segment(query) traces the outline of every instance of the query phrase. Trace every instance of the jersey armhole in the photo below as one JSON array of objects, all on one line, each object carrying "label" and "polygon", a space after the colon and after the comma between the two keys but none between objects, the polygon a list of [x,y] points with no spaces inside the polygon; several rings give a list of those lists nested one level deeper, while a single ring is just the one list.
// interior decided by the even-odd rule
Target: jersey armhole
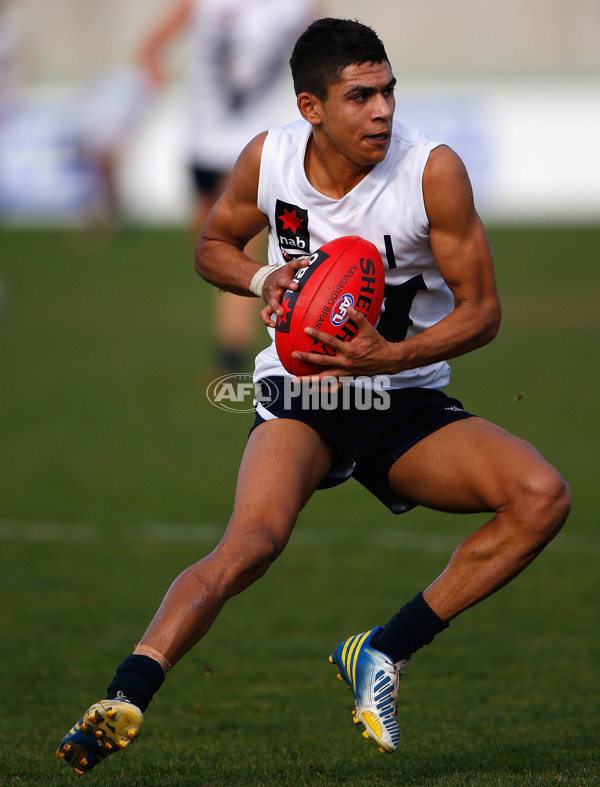
[{"label": "jersey armhole", "polygon": [[257,194],[257,206],[260,211],[270,218],[269,206],[269,187],[271,172],[271,165],[272,157],[271,152],[274,142],[274,130],[269,130],[263,144],[259,172],[259,178]]}]

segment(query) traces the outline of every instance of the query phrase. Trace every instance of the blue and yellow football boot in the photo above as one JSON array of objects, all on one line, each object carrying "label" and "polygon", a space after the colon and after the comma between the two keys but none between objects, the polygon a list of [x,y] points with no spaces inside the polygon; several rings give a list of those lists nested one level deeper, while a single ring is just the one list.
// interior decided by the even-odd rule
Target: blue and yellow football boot
[{"label": "blue and yellow football boot", "polygon": [[82,775],[94,767],[110,754],[122,750],[136,740],[143,723],[143,714],[137,706],[125,700],[117,699],[106,699],[92,705],[62,740],[56,754],[74,767],[77,774]]},{"label": "blue and yellow football boot", "polygon": [[400,734],[400,730],[396,716],[398,684],[408,660],[394,664],[386,654],[369,646],[371,638],[380,626],[370,631],[351,637],[340,644],[329,658],[330,662],[340,668],[339,680],[345,680],[355,696],[354,722],[363,724],[365,729],[362,734],[366,738],[373,738],[378,744],[381,753],[393,753],[397,748]]}]

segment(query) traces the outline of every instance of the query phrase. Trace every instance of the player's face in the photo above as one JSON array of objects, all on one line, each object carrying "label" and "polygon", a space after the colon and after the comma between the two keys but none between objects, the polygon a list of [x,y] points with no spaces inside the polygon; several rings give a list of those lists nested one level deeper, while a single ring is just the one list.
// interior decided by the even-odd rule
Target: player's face
[{"label": "player's face", "polygon": [[334,149],[354,164],[360,166],[371,166],[385,159],[391,140],[392,122],[395,107],[394,88],[396,81],[387,62],[352,65],[345,68],[339,81],[329,87],[327,98],[320,106],[320,129]]}]

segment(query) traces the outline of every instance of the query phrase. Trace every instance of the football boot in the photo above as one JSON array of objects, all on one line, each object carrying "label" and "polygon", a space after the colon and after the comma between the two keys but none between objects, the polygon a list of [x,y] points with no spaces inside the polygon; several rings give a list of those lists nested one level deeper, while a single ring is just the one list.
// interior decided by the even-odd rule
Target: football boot
[{"label": "football boot", "polygon": [[125,748],[137,739],[143,723],[143,714],[137,706],[123,699],[105,699],[92,705],[62,740],[56,753],[57,757],[62,758],[72,766],[80,776],[90,770],[109,755]]},{"label": "football boot", "polygon": [[400,729],[397,719],[397,702],[398,684],[405,667],[409,660],[405,660],[395,663],[383,652],[370,647],[371,637],[382,627],[378,627],[369,631],[349,638],[341,643],[329,657],[330,662],[337,665],[340,671],[338,678],[345,681],[352,691],[355,699],[354,722],[364,726],[363,737],[375,739],[381,753],[391,753],[397,749],[400,733]]}]

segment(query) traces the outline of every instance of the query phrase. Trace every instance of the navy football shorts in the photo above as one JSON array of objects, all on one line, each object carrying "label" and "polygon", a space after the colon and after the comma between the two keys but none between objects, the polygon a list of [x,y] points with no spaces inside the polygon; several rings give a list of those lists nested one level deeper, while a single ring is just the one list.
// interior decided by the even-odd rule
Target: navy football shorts
[{"label": "navy football shorts", "polygon": [[443,426],[473,416],[463,408],[460,401],[438,390],[422,388],[410,388],[387,391],[384,410],[372,406],[365,408],[364,398],[353,396],[350,391],[342,401],[338,392],[338,405],[332,409],[327,398],[325,407],[315,406],[316,399],[285,396],[284,378],[278,376],[259,383],[265,395],[256,409],[256,417],[251,431],[263,422],[276,418],[290,418],[307,424],[316,430],[333,448],[334,458],[331,468],[318,489],[337,485],[352,477],[362,484],[394,513],[402,513],[414,507],[414,503],[394,495],[388,483],[388,474],[395,461],[414,445]]}]

